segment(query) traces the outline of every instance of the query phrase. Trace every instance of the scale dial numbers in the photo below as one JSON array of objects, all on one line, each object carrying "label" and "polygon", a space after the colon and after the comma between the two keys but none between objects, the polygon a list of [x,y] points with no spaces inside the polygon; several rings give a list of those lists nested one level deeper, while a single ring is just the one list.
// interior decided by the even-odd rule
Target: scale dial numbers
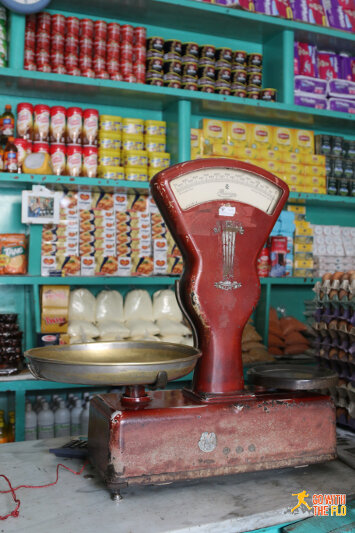
[{"label": "scale dial numbers", "polygon": [[180,207],[184,211],[204,203],[214,201],[231,201],[240,202],[257,208],[269,215],[272,215],[282,195],[282,189],[261,176],[251,172],[240,169],[235,169],[234,168],[210,168],[202,169],[185,174],[171,181],[171,188]]}]

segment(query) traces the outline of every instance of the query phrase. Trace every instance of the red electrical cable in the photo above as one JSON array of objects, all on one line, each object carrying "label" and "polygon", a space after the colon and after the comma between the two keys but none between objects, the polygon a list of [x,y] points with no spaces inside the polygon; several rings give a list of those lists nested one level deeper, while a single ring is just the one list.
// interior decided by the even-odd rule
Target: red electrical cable
[{"label": "red electrical cable", "polygon": [[9,490],[4,491],[0,491],[0,494],[6,494],[11,493],[13,499],[16,504],[15,509],[6,515],[0,515],[0,520],[5,520],[11,516],[15,518],[19,516],[19,510],[21,502],[16,496],[16,491],[23,488],[37,489],[49,487],[54,485],[58,482],[59,476],[59,467],[62,467],[67,470],[76,475],[80,475],[83,471],[88,463],[87,460],[83,465],[79,471],[75,471],[66,466],[62,464],[57,464],[56,471],[56,479],[54,482],[42,485],[37,486],[31,485],[20,485],[15,488],[13,488],[11,483],[5,474],[0,474],[0,477],[3,477],[9,485]]}]

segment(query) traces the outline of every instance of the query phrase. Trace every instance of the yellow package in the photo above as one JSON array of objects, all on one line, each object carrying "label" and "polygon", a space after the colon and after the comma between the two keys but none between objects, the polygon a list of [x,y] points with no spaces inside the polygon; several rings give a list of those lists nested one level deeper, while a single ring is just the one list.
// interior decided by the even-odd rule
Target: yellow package
[{"label": "yellow package", "polygon": [[125,170],[125,179],[129,181],[148,181],[148,167],[140,167],[136,166],[138,167],[126,167]]},{"label": "yellow package", "polygon": [[294,244],[312,244],[313,246],[313,235],[311,236],[299,235],[295,235],[294,240]]},{"label": "yellow package", "polygon": [[41,315],[41,333],[66,333],[68,326],[68,307],[43,307]]},{"label": "yellow package", "polygon": [[325,166],[308,165],[304,165],[304,173],[307,175],[321,176],[325,177],[326,175],[326,170]]},{"label": "yellow package", "polygon": [[294,130],[290,128],[280,127],[273,127],[273,146],[275,150],[282,151],[292,152],[294,143]]},{"label": "yellow package", "polygon": [[213,142],[212,147],[211,155],[214,156],[234,157],[234,148],[232,145],[223,143],[221,142]]},{"label": "yellow package", "polygon": [[313,277],[314,275],[314,273],[313,268],[304,268],[296,269],[294,268],[293,272],[293,276],[296,277],[303,277],[301,278]]},{"label": "yellow package", "polygon": [[190,154],[191,160],[193,160],[198,159],[202,157],[202,153],[200,149],[199,148],[191,147],[191,151]]},{"label": "yellow package", "polygon": [[282,153],[278,151],[274,150],[259,150],[255,152],[257,153],[257,159],[263,160],[274,161],[281,161],[282,159]]},{"label": "yellow package", "polygon": [[48,308],[52,307],[57,308],[68,308],[69,304],[69,300],[70,286],[47,285],[43,285],[41,293],[41,304],[43,308]]},{"label": "yellow package", "polygon": [[300,153],[292,152],[280,152],[280,157],[282,162],[287,163],[299,164],[302,163],[302,157]]},{"label": "yellow package", "polygon": [[154,135],[156,136],[149,135],[145,135],[144,137],[145,149],[146,151],[151,152],[165,152],[166,150],[166,137],[162,135]]},{"label": "yellow package", "polygon": [[166,122],[164,121],[152,120],[145,120],[144,125],[144,131],[146,135],[166,135]]},{"label": "yellow package", "polygon": [[314,135],[313,131],[297,129],[296,128],[294,136],[294,142],[293,151],[298,152],[312,154],[314,153]]},{"label": "yellow package", "polygon": [[258,161],[259,166],[261,166],[260,163],[262,163],[262,168],[269,171],[270,172],[274,173],[278,173],[282,174],[282,166],[280,162],[276,161],[272,161],[268,160],[270,161]]},{"label": "yellow package", "polygon": [[306,215],[306,206],[298,205],[288,205],[287,207],[287,211],[294,212],[292,213]]},{"label": "yellow package", "polygon": [[267,150],[272,148],[273,132],[273,127],[259,124],[249,124],[249,142],[251,147],[259,149]]},{"label": "yellow package", "polygon": [[236,145],[235,147],[234,145],[234,154],[237,159],[246,159],[255,160],[253,164],[257,164],[256,160],[257,160],[258,151],[254,148],[248,148],[250,147]]},{"label": "yellow package", "polygon": [[139,134],[135,135],[131,134],[123,134],[122,136],[121,149],[124,150],[144,150],[144,139],[143,134]]},{"label": "yellow package", "polygon": [[294,263],[294,268],[298,269],[302,268],[311,269],[315,266],[314,265],[313,259],[310,259],[306,260],[295,260]]},{"label": "yellow package", "polygon": [[289,185],[302,185],[303,183],[304,178],[302,175],[290,173],[283,173],[282,175],[282,179]]},{"label": "yellow package", "polygon": [[313,236],[313,229],[310,227],[298,227],[296,224],[297,220],[295,223],[296,227],[295,231],[295,235],[300,236]]},{"label": "yellow package", "polygon": [[303,160],[304,164],[309,165],[325,166],[325,159],[326,159],[324,155],[314,154],[310,154],[306,153],[308,154],[304,154]]},{"label": "yellow package", "polygon": [[203,125],[202,129],[203,131],[203,136],[205,143],[209,144],[210,143],[217,140],[226,143],[227,141],[226,122],[218,120],[207,119],[203,119],[202,123]]},{"label": "yellow package", "polygon": [[123,134],[130,134],[135,135],[144,133],[144,120],[136,118],[123,118],[122,120],[122,124],[121,128]]},{"label": "yellow package", "polygon": [[190,138],[191,148],[200,148],[200,149],[202,153],[203,138],[203,134],[201,129],[197,129],[193,128],[190,131]]},{"label": "yellow package", "polygon": [[[299,190],[300,186],[296,184],[294,184],[288,183],[286,182],[288,186],[289,187],[289,191],[292,192],[302,192]],[[284,179],[283,177],[282,179]]]},{"label": "yellow package", "polygon": [[238,147],[247,146],[249,143],[249,130],[250,124],[245,123],[241,122],[227,122],[227,141],[229,144],[233,144]]},{"label": "yellow package", "polygon": [[308,174],[304,176],[304,185],[307,187],[325,187],[326,185],[326,177],[324,176],[315,176],[312,174]]},{"label": "yellow package", "polygon": [[304,191],[303,192],[311,194],[326,194],[326,187],[324,186],[310,185],[312,186],[306,186]]},{"label": "yellow package", "polygon": [[123,166],[128,167],[147,167],[148,165],[148,152],[143,150],[137,151],[139,150],[132,150],[128,151],[122,151]]},{"label": "yellow package", "polygon": [[309,252],[303,252],[305,251],[299,252],[295,252],[294,250],[294,263],[296,263],[298,261],[312,261],[313,263],[313,252],[312,250]]},{"label": "yellow package", "polygon": [[300,175],[304,174],[303,169],[303,165],[292,163],[282,163],[282,169],[285,174],[291,174]]},{"label": "yellow package", "polygon": [[312,253],[313,251],[313,243],[303,243],[301,244],[295,244],[294,247],[294,253]]}]

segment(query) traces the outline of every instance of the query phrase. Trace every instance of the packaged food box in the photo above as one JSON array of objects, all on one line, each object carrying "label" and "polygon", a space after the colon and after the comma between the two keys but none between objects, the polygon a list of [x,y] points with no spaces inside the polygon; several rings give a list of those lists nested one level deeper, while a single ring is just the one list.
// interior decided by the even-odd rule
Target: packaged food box
[{"label": "packaged food box", "polygon": [[61,307],[43,307],[41,314],[41,333],[66,333],[68,326],[68,307],[65,308]]},{"label": "packaged food box", "polygon": [[300,205],[288,205],[287,207],[287,211],[292,212],[298,214],[306,215],[306,206]]},{"label": "packaged food box", "polygon": [[241,146],[237,143],[234,147],[234,154],[237,159],[244,160],[246,159],[255,161],[254,162],[254,164],[258,165],[257,159],[258,157],[258,152],[255,148],[251,148],[246,146]]},{"label": "packaged food box", "polygon": [[311,243],[295,243],[294,248],[294,253],[303,253],[308,252],[313,253],[313,242]]},{"label": "packaged food box", "polygon": [[70,286],[52,285],[43,285],[41,291],[41,304],[43,308],[48,308],[52,307],[59,308],[68,308],[69,302]]},{"label": "packaged food box", "polygon": [[280,160],[284,163],[286,163],[299,164],[303,162],[303,158],[300,153],[294,152],[289,152],[283,151],[281,152],[280,153]]},{"label": "packaged food box", "polygon": [[213,142],[212,146],[211,155],[214,156],[233,157],[234,155],[234,148],[235,147],[230,144],[228,144],[220,142]]},{"label": "packaged food box", "polygon": [[294,268],[293,271],[293,276],[296,277],[303,277],[301,278],[313,277],[314,275],[314,269],[312,268]]},{"label": "packaged food box", "polygon": [[[309,174],[304,176],[304,181],[303,183],[306,187],[314,189],[315,187],[319,188],[320,187],[326,187],[326,180],[325,176],[316,176],[313,174]],[[307,192],[311,192],[309,191],[304,191]]]},{"label": "packaged food box", "polygon": [[304,173],[305,175],[309,175],[320,176],[325,177],[326,173],[326,171],[325,166],[315,165],[304,165]]},{"label": "packaged food box", "polygon": [[236,145],[238,148],[249,145],[249,130],[250,124],[242,122],[227,122],[227,142],[230,144]]},{"label": "packaged food box", "polygon": [[287,237],[283,236],[271,236],[270,256],[271,262],[270,277],[284,277],[286,274],[286,265],[287,243]]},{"label": "packaged food box", "polygon": [[306,130],[296,129],[294,139],[295,143],[293,151],[302,153],[306,153],[313,154],[314,152],[314,135],[313,131]]},{"label": "packaged food box", "polygon": [[326,159],[324,155],[314,154],[310,154],[306,153],[308,154],[304,154],[303,159],[304,164],[307,165],[325,166],[325,163]]},{"label": "packaged food box", "polygon": [[312,24],[323,26],[328,26],[328,22],[324,7],[324,0],[290,0],[290,4],[292,9],[293,15],[294,20],[298,20]]},{"label": "packaged food box", "polygon": [[273,141],[273,127],[259,124],[250,124],[248,130],[249,128],[249,142],[251,147],[259,149],[272,149]]},{"label": "packaged food box", "polygon": [[273,127],[273,146],[274,150],[292,152],[294,144],[294,139],[293,141],[294,134],[294,130],[290,128],[282,127]]},{"label": "packaged food box", "polygon": [[281,167],[283,172],[286,174],[303,175],[304,173],[304,166],[300,164],[292,163],[282,163]]},{"label": "packaged food box", "polygon": [[256,151],[255,149],[257,155],[257,159],[261,160],[276,161],[281,161],[282,159],[282,155],[280,151],[276,150],[260,150]]},{"label": "packaged food box", "polygon": [[301,260],[297,260],[297,258],[294,262],[294,268],[297,269],[312,269],[314,268],[314,264],[313,259]]},{"label": "packaged food box", "polygon": [[203,119],[202,123],[203,137],[205,142],[210,143],[214,141],[219,140],[225,143],[227,142],[227,133],[226,122],[218,120],[207,119]]},{"label": "packaged food box", "polygon": [[302,175],[289,173],[282,173],[281,178],[284,181],[290,186],[291,185],[302,185],[304,177]]},{"label": "packaged food box", "polygon": [[27,273],[27,237],[23,234],[0,234],[0,275],[23,275]]}]

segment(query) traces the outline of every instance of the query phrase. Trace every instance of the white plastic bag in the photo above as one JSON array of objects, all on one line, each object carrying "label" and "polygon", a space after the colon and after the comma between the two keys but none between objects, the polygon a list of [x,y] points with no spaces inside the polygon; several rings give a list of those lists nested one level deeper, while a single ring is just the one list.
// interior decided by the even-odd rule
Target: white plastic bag
[{"label": "white plastic bag", "polygon": [[92,293],[86,289],[81,288],[75,290],[70,293],[69,308],[69,321],[75,320],[79,320],[89,322],[95,322],[96,317],[95,314],[96,304],[96,300]]},{"label": "white plastic bag", "polygon": [[120,340],[126,338],[130,336],[130,330],[122,324],[117,322],[111,321],[106,321],[98,324],[99,336],[101,341],[111,341]]},{"label": "white plastic bag", "polygon": [[131,338],[142,338],[148,335],[159,335],[159,329],[156,324],[147,320],[140,320],[133,319],[126,321],[125,326],[127,326],[131,333]]},{"label": "white plastic bag", "polygon": [[81,320],[70,320],[68,327],[68,332],[69,336],[80,337],[84,340],[81,342],[86,342],[86,339],[90,338],[94,338],[99,336],[99,331],[95,325],[89,322]]},{"label": "white plastic bag", "polygon": [[124,305],[124,312],[125,320],[136,319],[142,319],[148,321],[153,321],[153,315],[152,302],[149,293],[145,290],[132,290],[127,294]]},{"label": "white plastic bag", "polygon": [[165,318],[161,318],[156,321],[157,327],[159,328],[161,336],[179,336],[190,335],[191,331],[188,327],[181,323],[176,322]]},{"label": "white plastic bag", "polygon": [[97,295],[96,300],[96,322],[99,323],[106,321],[115,322],[124,322],[123,309],[123,300],[122,296],[118,291],[114,290],[103,290]]},{"label": "white plastic bag", "polygon": [[173,321],[178,322],[182,322],[183,316],[176,299],[175,293],[171,290],[160,290],[154,293],[153,298],[153,317],[155,321],[161,318],[167,318]]},{"label": "white plastic bag", "polygon": [[77,336],[70,336],[70,337],[69,341],[71,345],[74,344],[80,344],[85,343],[85,344],[89,343],[96,342],[96,339],[91,338],[87,337]]}]

